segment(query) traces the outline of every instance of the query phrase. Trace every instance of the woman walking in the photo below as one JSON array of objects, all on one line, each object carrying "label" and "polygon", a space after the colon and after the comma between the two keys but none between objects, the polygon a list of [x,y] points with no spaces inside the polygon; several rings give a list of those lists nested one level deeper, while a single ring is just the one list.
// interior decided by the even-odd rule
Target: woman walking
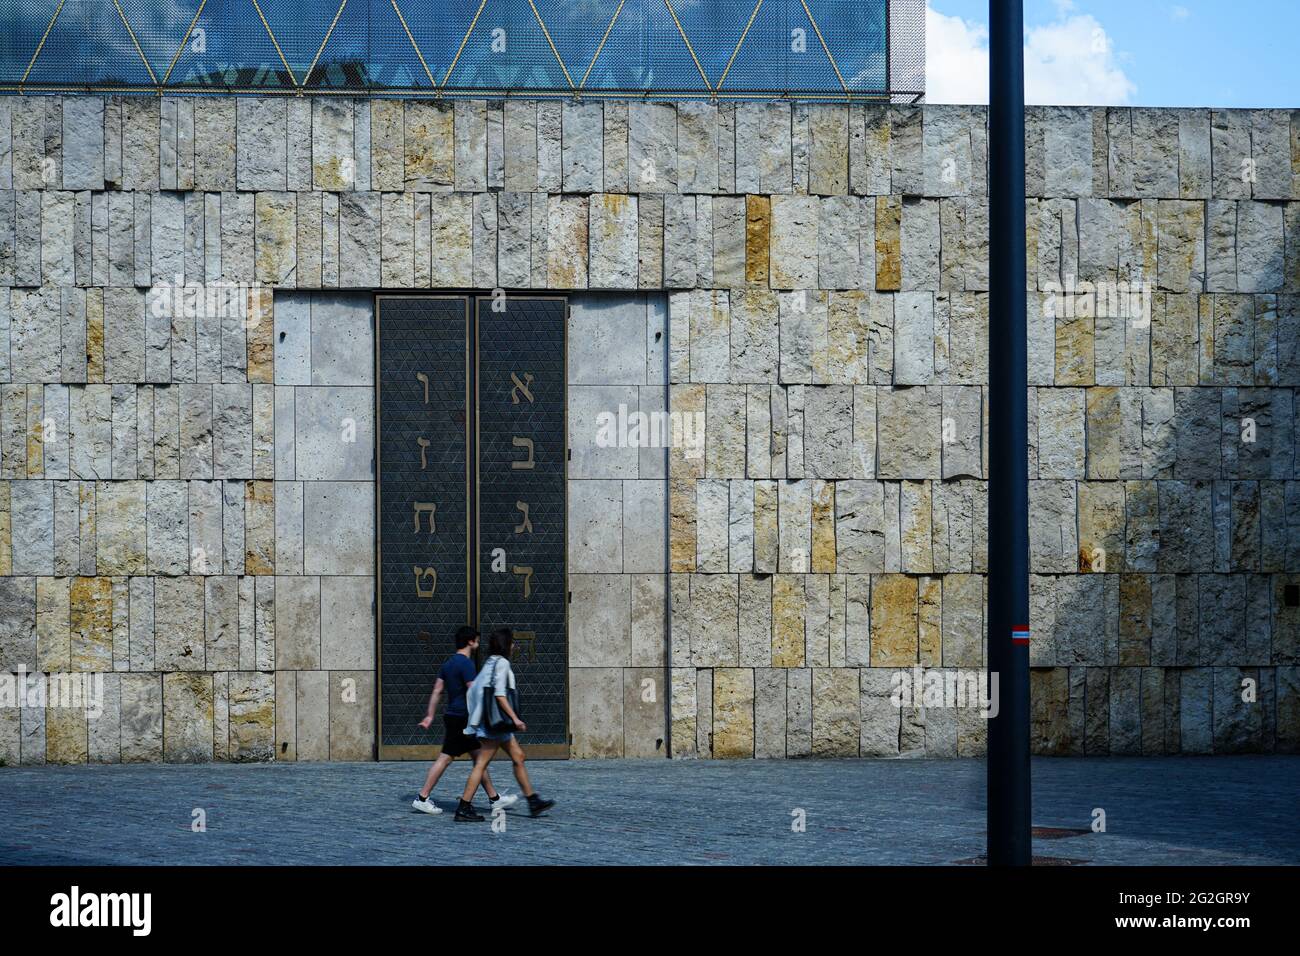
[{"label": "woman walking", "polygon": [[470,689],[470,708],[468,732],[474,732],[482,742],[454,817],[456,822],[483,821],[484,817],[475,810],[471,801],[489,764],[499,748],[503,748],[512,760],[514,774],[528,803],[531,816],[538,816],[555,804],[553,800],[545,800],[533,790],[525,764],[525,752],[514,736],[515,731],[525,732],[527,728],[519,716],[518,695],[515,677],[510,662],[513,645],[513,632],[508,628],[498,628],[489,637],[489,657]]}]

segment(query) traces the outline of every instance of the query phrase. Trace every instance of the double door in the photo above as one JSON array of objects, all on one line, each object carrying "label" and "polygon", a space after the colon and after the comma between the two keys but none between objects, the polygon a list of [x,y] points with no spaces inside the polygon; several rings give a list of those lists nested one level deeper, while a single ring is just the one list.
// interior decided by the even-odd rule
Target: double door
[{"label": "double door", "polygon": [[482,630],[481,666],[490,631],[503,625],[515,631],[514,665],[528,731],[522,740],[538,756],[567,756],[566,403],[566,299],[560,296],[377,295],[377,531],[379,670],[379,759],[423,759],[435,752],[441,728],[425,731],[419,727],[439,665],[454,651],[454,631],[466,623]]}]

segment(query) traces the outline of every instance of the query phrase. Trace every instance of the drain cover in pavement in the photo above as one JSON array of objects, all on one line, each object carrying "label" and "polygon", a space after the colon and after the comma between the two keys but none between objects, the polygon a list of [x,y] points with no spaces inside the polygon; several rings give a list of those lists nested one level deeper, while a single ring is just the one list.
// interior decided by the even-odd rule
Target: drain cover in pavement
[{"label": "drain cover in pavement", "polygon": [[[1036,855],[1031,858],[1031,866],[1064,866],[1085,865],[1091,862],[1087,860]],[[982,866],[987,865],[987,858],[983,855],[954,861],[954,865],[963,865]]]},{"label": "drain cover in pavement", "polygon": [[1050,839],[1059,839],[1077,836],[1086,835],[1091,832],[1088,828],[1070,828],[1035,826],[1031,832],[1033,838]]}]

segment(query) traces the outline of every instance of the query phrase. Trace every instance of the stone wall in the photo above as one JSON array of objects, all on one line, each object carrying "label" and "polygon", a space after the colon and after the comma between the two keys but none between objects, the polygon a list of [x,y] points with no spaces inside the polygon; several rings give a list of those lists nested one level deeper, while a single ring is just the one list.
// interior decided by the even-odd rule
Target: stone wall
[{"label": "stone wall", "polygon": [[[372,290],[418,288],[613,290],[622,297],[577,299],[570,325],[571,730],[575,757],[663,753],[663,693],[670,693],[673,753],[724,756],[979,754],[985,725],[974,711],[892,705],[891,678],[903,668],[976,669],[983,665],[987,395],[987,154],[984,110],[739,104],[68,96],[0,98],[0,671],[104,674],[106,713],[96,720],[66,708],[0,708],[0,760],[369,759],[374,746],[373,525]],[[1054,108],[1028,112],[1033,745],[1040,753],[1217,752],[1300,748],[1300,522],[1295,395],[1300,369],[1300,112]],[[673,410],[707,412],[704,456],[669,456],[671,689],[656,687],[664,672],[662,476],[653,453],[594,448],[579,426],[624,396],[654,406],[666,359]],[[242,320],[154,314],[146,292],[175,278],[261,284]],[[1136,284],[1151,294],[1145,318],[1064,314],[1051,290],[1074,281]]]}]

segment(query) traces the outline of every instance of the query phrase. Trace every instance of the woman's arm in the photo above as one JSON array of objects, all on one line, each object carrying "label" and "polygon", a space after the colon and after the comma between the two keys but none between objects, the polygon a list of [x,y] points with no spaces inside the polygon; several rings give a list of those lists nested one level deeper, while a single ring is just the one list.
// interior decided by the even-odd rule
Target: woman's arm
[{"label": "woman's arm", "polygon": [[526,731],[526,725],[517,716],[510,707],[506,696],[500,695],[496,695],[496,699],[503,713],[511,719],[517,729],[521,732]]},{"label": "woman's arm", "polygon": [[502,693],[496,693],[497,690],[504,691],[509,687],[513,679],[512,669],[508,665],[505,671],[493,682],[502,686],[498,687],[493,686],[494,695],[502,711],[513,723],[518,731],[526,732],[526,725],[510,707],[507,696]]}]

